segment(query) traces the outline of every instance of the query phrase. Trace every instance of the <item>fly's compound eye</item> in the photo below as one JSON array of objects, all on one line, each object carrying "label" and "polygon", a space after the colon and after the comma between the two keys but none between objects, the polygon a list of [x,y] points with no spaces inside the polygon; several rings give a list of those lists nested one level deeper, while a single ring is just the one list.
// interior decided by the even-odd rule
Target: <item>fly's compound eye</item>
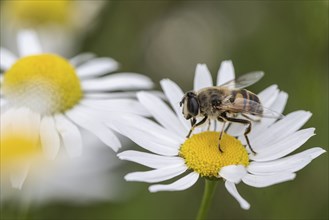
[{"label": "fly's compound eye", "polygon": [[189,113],[192,117],[197,116],[199,112],[199,104],[198,99],[194,96],[189,96],[191,97],[187,97],[187,109]]},{"label": "fly's compound eye", "polygon": [[182,112],[184,116],[187,120],[198,115],[199,111],[199,100],[198,102],[197,95],[192,91],[190,91],[185,94],[180,103],[180,106],[183,107],[182,110]]}]

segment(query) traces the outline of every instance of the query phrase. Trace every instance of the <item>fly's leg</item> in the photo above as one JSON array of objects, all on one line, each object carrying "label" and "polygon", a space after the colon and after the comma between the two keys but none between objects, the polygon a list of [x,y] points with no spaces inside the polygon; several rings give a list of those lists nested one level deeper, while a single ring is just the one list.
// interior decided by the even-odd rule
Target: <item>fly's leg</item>
[{"label": "fly's leg", "polygon": [[256,154],[256,153],[253,149],[250,144],[249,138],[248,138],[247,134],[249,134],[251,130],[251,123],[249,120],[248,126],[245,131],[244,135],[246,139],[248,145],[250,149],[253,153],[255,156]]},{"label": "fly's leg", "polygon": [[209,131],[210,130],[211,122],[212,121],[208,120],[208,124],[207,131]]},{"label": "fly's leg", "polygon": [[187,136],[185,137],[188,138],[189,138],[193,131],[195,127],[197,127],[201,125],[207,121],[208,117],[206,115],[200,122],[196,123],[196,119],[195,118],[191,119],[191,126],[192,126]]},{"label": "fly's leg", "polygon": [[224,131],[226,121],[223,121],[223,125],[220,133],[218,145],[218,148],[221,153],[223,153],[223,151],[220,146],[220,142],[222,138]]},{"label": "fly's leg", "polygon": [[194,118],[193,118],[190,120],[191,124],[191,128],[187,136],[185,137],[188,138],[189,138],[193,130],[196,123],[196,119]]},{"label": "fly's leg", "polygon": [[256,122],[260,122],[261,120],[261,118],[252,118],[245,114],[242,114],[242,116],[243,116],[251,121]]},{"label": "fly's leg", "polygon": [[248,126],[245,131],[244,135],[247,142],[247,144],[252,152],[256,155],[256,153],[251,146],[250,143],[249,139],[247,135],[250,133],[251,129],[251,121],[245,119],[233,118],[227,117],[225,114],[225,119],[230,122],[234,122],[243,124],[248,125]]},{"label": "fly's leg", "polygon": [[191,123],[191,127],[193,127],[196,123],[196,119],[194,118],[193,117],[190,121]]}]

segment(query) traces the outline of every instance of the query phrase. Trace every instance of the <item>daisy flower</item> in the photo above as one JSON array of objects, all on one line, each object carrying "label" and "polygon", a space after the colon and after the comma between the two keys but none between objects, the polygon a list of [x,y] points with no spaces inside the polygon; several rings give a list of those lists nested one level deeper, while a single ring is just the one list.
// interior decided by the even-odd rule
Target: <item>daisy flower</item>
[{"label": "daisy flower", "polygon": [[[149,89],[154,85],[148,77],[134,73],[116,73],[104,76],[105,74],[118,70],[118,63],[114,60],[106,57],[96,58],[93,54],[85,53],[68,60],[56,54],[44,53],[35,32],[29,31],[23,31],[18,36],[18,43],[19,57],[4,48],[0,48],[0,66],[4,73],[1,77],[1,94],[0,98],[1,112],[1,125],[6,121],[14,121],[21,112],[27,112],[26,107],[32,111],[36,121],[28,124],[35,124],[39,134],[33,138],[40,138],[42,148],[48,158],[54,159],[59,151],[60,146],[64,146],[70,156],[75,157],[81,155],[82,149],[81,128],[96,136],[104,143],[116,151],[122,146],[111,128],[112,126],[109,122],[106,126],[102,120],[95,117],[101,115],[105,117],[110,116],[120,118],[123,113],[128,114],[148,115],[146,109],[135,100],[130,97],[134,95],[131,90],[140,89]],[[132,92],[123,92],[127,90]]]},{"label": "daisy flower", "polygon": [[1,39],[3,44],[14,50],[16,42],[11,37],[16,35],[22,28],[34,28],[40,37],[44,47],[48,51],[59,53],[66,56],[70,55],[75,50],[77,43],[81,41],[87,32],[91,30],[95,25],[97,16],[106,3],[106,1],[79,1],[63,0],[59,1],[39,0],[22,0],[18,1],[4,1],[1,5]]},{"label": "daisy flower", "polygon": [[[108,151],[102,144],[83,149],[86,151],[81,156],[73,159],[72,160],[62,148],[55,160],[48,160],[44,156],[37,138],[39,134],[39,125],[40,121],[37,114],[26,108],[20,108],[14,113],[17,120],[7,120],[1,122],[1,158],[0,162],[1,174],[1,202],[14,201],[16,204],[28,206],[31,202],[35,205],[43,205],[47,202],[52,201],[67,201],[76,203],[108,200],[115,201],[122,197],[119,193],[123,191],[122,182],[118,170],[121,161],[115,159],[116,156],[107,152]],[[82,131],[83,140],[86,145],[95,143],[96,137],[91,138],[86,131]],[[21,187],[24,181],[24,187]]]},{"label": "daisy flower", "polygon": [[[245,127],[234,124],[227,128],[221,141],[222,154],[218,149],[218,139],[222,126],[216,122],[212,123],[209,131],[206,126],[195,129],[192,136],[186,138],[191,126],[189,121],[184,118],[179,104],[184,94],[178,85],[168,79],[163,79],[160,84],[172,108],[168,107],[161,99],[147,92],[141,92],[137,94],[139,100],[145,108],[149,110],[156,122],[145,117],[126,117],[126,123],[115,125],[118,131],[128,137],[148,152],[131,150],[125,151],[118,154],[120,159],[136,162],[152,169],[147,171],[129,173],[124,177],[128,181],[135,181],[151,183],[156,183],[148,188],[150,192],[184,190],[194,185],[200,177],[206,179],[210,186],[219,179],[223,179],[227,190],[239,203],[243,209],[250,209],[250,204],[241,197],[236,188],[236,184],[241,182],[254,187],[266,187],[294,179],[297,171],[303,168],[315,158],[325,152],[322,148],[317,147],[309,149],[297,154],[289,155],[305,143],[314,133],[314,128],[300,129],[311,116],[310,112],[300,110],[290,113],[280,120],[269,118],[264,118],[259,122],[253,124],[253,128],[249,136],[250,142],[257,154],[251,153],[245,146],[245,139],[243,135]],[[272,85],[258,94],[263,105],[279,113],[283,112],[288,96],[285,92],[279,91],[276,85]],[[214,86],[210,73],[205,64],[197,64],[193,87],[195,91],[205,87]],[[231,61],[223,61],[219,70],[216,85],[220,85],[234,78],[234,69]],[[176,177],[180,177],[169,184],[157,184],[160,182],[169,180]]]}]

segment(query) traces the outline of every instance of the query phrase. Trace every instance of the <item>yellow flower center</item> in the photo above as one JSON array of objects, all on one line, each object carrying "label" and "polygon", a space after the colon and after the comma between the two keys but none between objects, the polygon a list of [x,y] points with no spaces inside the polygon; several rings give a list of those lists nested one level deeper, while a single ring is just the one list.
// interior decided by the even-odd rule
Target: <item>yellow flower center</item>
[{"label": "yellow flower center", "polygon": [[34,140],[26,135],[20,134],[15,134],[11,133],[13,134],[3,135],[1,137],[1,143],[0,147],[1,159],[1,168],[2,170],[6,170],[12,166],[14,166],[18,164],[22,161],[24,161],[33,157],[35,157],[41,154],[42,152],[41,148],[37,140]]},{"label": "yellow flower center", "polygon": [[191,169],[198,173],[202,176],[211,178],[219,176],[219,172],[222,167],[230,165],[242,165],[247,166],[249,163],[249,159],[248,154],[245,148],[240,141],[233,137],[225,133],[224,133],[220,142],[220,147],[223,152],[224,153],[220,152],[218,145],[220,132],[212,132],[208,131],[194,135],[185,141],[181,146],[179,155],[184,158],[187,166]]},{"label": "yellow flower center", "polygon": [[56,55],[50,54],[42,54],[24,57],[17,61],[4,75],[3,87],[2,89],[5,97],[13,106],[25,106],[30,108],[35,111],[45,114],[51,114],[59,112],[63,112],[73,107],[82,98],[82,93],[79,78],[78,78],[72,65],[65,59]]},{"label": "yellow flower center", "polygon": [[35,26],[36,25],[48,23],[55,23],[64,24],[68,22],[71,11],[72,11],[71,7],[73,1],[67,0],[52,1],[48,0],[22,0],[18,1],[6,1],[6,6],[9,6],[5,9],[11,12],[10,13],[14,18],[16,20],[22,24],[27,25]]}]

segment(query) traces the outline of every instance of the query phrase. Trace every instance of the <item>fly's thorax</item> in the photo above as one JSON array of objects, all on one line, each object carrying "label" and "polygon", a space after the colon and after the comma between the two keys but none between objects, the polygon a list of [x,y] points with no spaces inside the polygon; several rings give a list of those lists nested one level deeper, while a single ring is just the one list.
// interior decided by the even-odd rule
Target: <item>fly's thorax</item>
[{"label": "fly's thorax", "polygon": [[[216,119],[221,113],[220,109],[218,107],[227,96],[229,92],[227,89],[223,89],[218,87],[209,87],[203,89],[198,92],[198,98],[200,105],[200,114],[205,115],[209,116],[208,117]],[[217,108],[214,107],[217,106]]]}]

